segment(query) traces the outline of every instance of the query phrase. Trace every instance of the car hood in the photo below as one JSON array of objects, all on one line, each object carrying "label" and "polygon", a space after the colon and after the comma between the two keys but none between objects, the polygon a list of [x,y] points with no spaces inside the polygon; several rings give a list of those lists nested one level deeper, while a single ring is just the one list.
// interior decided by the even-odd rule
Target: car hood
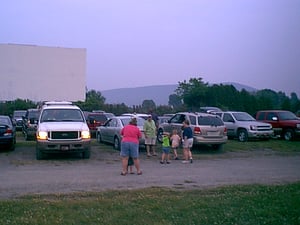
[{"label": "car hood", "polygon": [[256,121],[238,121],[238,123],[242,124],[246,124],[250,126],[250,125],[254,126],[267,127],[272,127],[272,125],[268,123]]},{"label": "car hood", "polygon": [[38,130],[42,130],[53,131],[51,130],[60,131],[70,131],[85,130],[89,130],[89,129],[86,123],[80,122],[43,122],[44,123],[40,123],[38,127]]}]

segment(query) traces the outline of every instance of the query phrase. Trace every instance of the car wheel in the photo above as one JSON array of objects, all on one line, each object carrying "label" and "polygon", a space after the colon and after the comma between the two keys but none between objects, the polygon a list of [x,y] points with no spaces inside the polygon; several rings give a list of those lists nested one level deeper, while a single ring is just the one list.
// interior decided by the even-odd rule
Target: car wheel
[{"label": "car wheel", "polygon": [[28,141],[29,139],[27,132],[25,132],[24,135],[25,141]]},{"label": "car wheel", "polygon": [[157,133],[157,140],[159,143],[163,143],[163,130],[161,129],[159,129]]},{"label": "car wheel", "polygon": [[289,141],[291,141],[293,139],[294,135],[294,133],[292,129],[288,129],[284,131],[283,136],[284,140]]},{"label": "car wheel", "polygon": [[246,130],[244,129],[240,129],[238,132],[238,140],[241,142],[246,142],[248,139],[248,134]]},{"label": "car wheel", "polygon": [[114,149],[119,150],[120,150],[120,141],[116,136],[114,139],[114,146],[113,144]]},{"label": "car wheel", "polygon": [[222,150],[223,146],[223,144],[214,144],[216,145],[212,145],[213,150],[217,150],[218,151]]},{"label": "car wheel", "polygon": [[83,159],[89,159],[90,157],[90,149],[88,149],[82,153]]},{"label": "car wheel", "polygon": [[96,134],[97,141],[98,143],[102,143],[103,142],[101,136],[101,134],[99,133]]},{"label": "car wheel", "polygon": [[43,153],[40,149],[36,148],[36,159],[39,160],[43,159],[44,158],[44,154]]}]

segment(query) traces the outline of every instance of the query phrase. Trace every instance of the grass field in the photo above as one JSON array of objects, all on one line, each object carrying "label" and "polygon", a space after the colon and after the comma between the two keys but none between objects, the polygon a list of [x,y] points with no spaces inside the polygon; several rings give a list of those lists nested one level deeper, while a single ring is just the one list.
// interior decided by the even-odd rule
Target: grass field
[{"label": "grass field", "polygon": [[10,200],[0,201],[0,224],[6,225],[11,224],[19,225],[24,224],[54,225],[62,224],[67,225],[76,224],[80,225],[93,224],[134,224],[138,225],[153,224],[234,224],[272,224],[276,225],[289,224],[300,224],[300,183],[296,183],[278,186],[264,186],[260,185],[234,186],[203,190],[183,191],[156,188],[131,191],[113,191],[98,193],[85,193],[73,195],[49,195],[37,197],[28,197],[16,200]]}]

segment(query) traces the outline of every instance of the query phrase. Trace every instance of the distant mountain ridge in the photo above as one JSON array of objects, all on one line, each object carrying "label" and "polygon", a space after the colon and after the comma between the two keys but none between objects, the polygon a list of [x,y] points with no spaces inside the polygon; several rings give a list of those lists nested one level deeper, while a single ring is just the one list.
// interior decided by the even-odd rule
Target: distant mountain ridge
[{"label": "distant mountain ridge", "polygon": [[[157,106],[160,105],[168,105],[169,97],[171,94],[175,94],[175,90],[176,90],[179,84],[171,84],[169,85],[156,85],[140,87],[115,89],[100,91],[102,95],[106,98],[106,103],[111,104],[121,104],[123,103],[128,106],[138,105],[142,104],[144,100],[153,100]],[[232,85],[239,91],[243,89],[249,92],[253,92],[257,91],[255,88],[237,83],[226,82],[221,84],[228,85]]]}]

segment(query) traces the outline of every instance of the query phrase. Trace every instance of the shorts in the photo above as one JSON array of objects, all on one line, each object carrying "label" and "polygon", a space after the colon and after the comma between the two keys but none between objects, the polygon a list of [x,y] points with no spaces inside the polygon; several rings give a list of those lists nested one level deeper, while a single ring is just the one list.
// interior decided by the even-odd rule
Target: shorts
[{"label": "shorts", "polygon": [[162,149],[163,153],[168,154],[170,153],[170,147],[162,147]]},{"label": "shorts", "polygon": [[156,137],[148,137],[146,138],[145,139],[145,145],[156,145]]},{"label": "shorts", "polygon": [[193,144],[193,138],[190,138],[183,141],[183,148],[190,148],[188,149],[192,148]]},{"label": "shorts", "polygon": [[139,157],[139,144],[131,142],[121,142],[121,149],[120,156],[124,157],[128,157],[137,158]]}]

